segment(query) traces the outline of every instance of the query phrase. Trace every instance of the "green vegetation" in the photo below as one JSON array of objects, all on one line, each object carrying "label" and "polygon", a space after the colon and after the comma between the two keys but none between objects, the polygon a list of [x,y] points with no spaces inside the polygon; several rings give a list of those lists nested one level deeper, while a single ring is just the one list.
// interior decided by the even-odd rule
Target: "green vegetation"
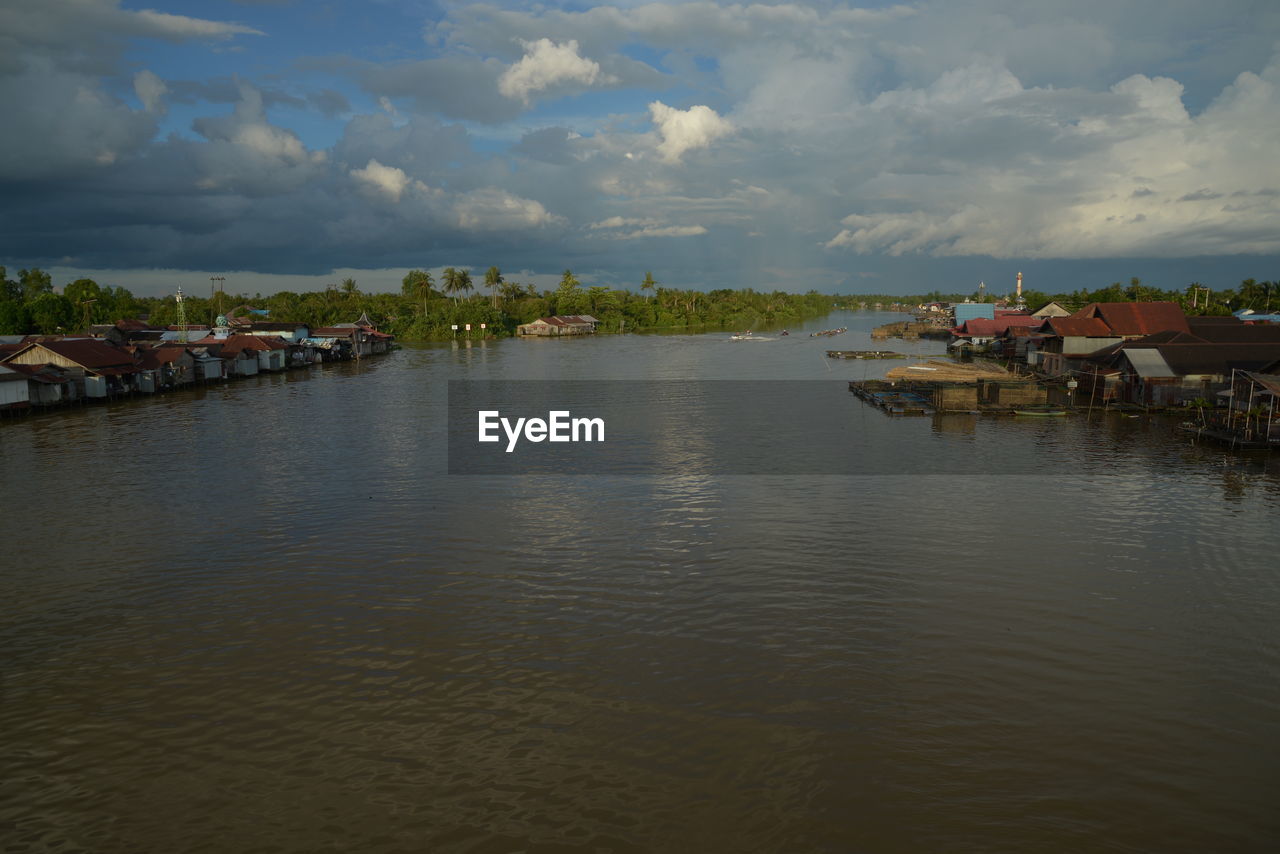
[{"label": "green vegetation", "polygon": [[[979,294],[865,295],[831,297],[813,291],[803,294],[724,289],[707,292],[665,288],[647,272],[637,291],[582,284],[571,270],[565,270],[555,290],[543,290],[508,279],[495,265],[484,273],[484,292],[476,292],[471,273],[465,268],[445,267],[438,282],[426,271],[412,270],[403,279],[400,293],[365,293],[351,277],[322,291],[302,293],[284,291],[269,296],[221,293],[209,298],[185,295],[186,315],[190,323],[212,323],[218,313],[244,303],[270,311],[270,319],[319,327],[352,320],[365,312],[384,330],[406,340],[446,340],[455,336],[451,326],[486,324],[486,332],[500,337],[514,334],[516,326],[549,315],[589,314],[601,320],[600,332],[671,330],[737,330],[789,324],[828,313],[834,304],[842,308],[977,299]],[[13,280],[0,265],[0,334],[84,332],[91,325],[144,315],[154,327],[176,323],[176,304],[172,297],[136,297],[123,287],[102,287],[90,279],[77,279],[55,293],[50,275],[38,269],[21,269]],[[1246,279],[1237,290],[1212,291],[1196,282],[1178,291],[1145,286],[1136,277],[1126,287],[1117,282],[1104,288],[1052,295],[1028,289],[1023,294],[1030,309],[1055,300],[1072,311],[1092,302],[1171,300],[1180,304],[1188,314],[1225,314],[1241,308],[1280,309],[1280,284]]]},{"label": "green vegetation", "polygon": [[[517,326],[548,315],[590,314],[600,320],[600,332],[671,330],[743,329],[791,323],[830,312],[834,298],[814,291],[804,294],[739,290],[696,291],[664,288],[647,273],[638,293],[600,286],[586,286],[569,270],[565,270],[556,290],[543,290],[505,278],[498,267],[490,267],[483,276],[486,293],[477,293],[469,270],[451,267],[441,270],[439,283],[426,271],[412,270],[403,279],[400,293],[364,293],[353,278],[319,292],[298,293],[285,291],[268,296],[218,293],[211,298],[183,295],[188,323],[211,323],[218,313],[243,304],[269,310],[272,321],[295,322],[317,327],[350,321],[365,312],[383,329],[405,340],[446,340],[454,337],[453,326],[486,324],[486,332],[500,337],[514,334]],[[136,297],[124,288],[101,287],[85,278],[64,286],[64,295],[55,294],[49,275],[39,270],[21,270],[17,281],[10,281],[0,266],[0,334],[83,332],[91,325],[144,315],[153,327],[176,324],[176,303],[172,297]]]}]

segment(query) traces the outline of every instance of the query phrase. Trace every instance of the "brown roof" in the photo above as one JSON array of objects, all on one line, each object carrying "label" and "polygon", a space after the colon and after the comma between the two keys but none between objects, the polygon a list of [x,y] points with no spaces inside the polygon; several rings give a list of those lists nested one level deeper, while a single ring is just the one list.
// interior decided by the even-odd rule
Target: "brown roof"
[{"label": "brown roof", "polygon": [[99,372],[103,369],[125,367],[132,369],[134,365],[132,355],[97,339],[73,339],[71,340],[47,340],[34,343],[28,346],[35,347],[42,347],[84,368]]},{"label": "brown roof", "polygon": [[1074,315],[1069,317],[1051,317],[1047,319],[1044,328],[1062,337],[1092,337],[1103,338],[1116,337],[1111,328],[1101,319],[1094,317],[1078,317]]},{"label": "brown roof", "polygon": [[1280,342],[1264,344],[1234,344],[1230,343],[1170,344],[1156,347],[1165,361],[1178,375],[1195,374],[1230,374],[1232,369],[1261,370],[1280,357]]},{"label": "brown roof", "polygon": [[956,335],[987,336],[997,336],[1007,334],[1012,328],[1023,328],[1038,327],[1042,324],[1042,319],[1020,314],[1003,314],[995,319],[979,318],[972,318],[966,321],[958,330],[954,330]]},{"label": "brown roof", "polygon": [[1143,339],[1114,345],[1090,355],[1091,362],[1118,367],[1122,351],[1156,350],[1176,375],[1200,374],[1229,375],[1233,369],[1250,370],[1265,370],[1280,357],[1280,341],[1269,343],[1221,343],[1202,341],[1152,341],[1158,336],[1149,336]]},{"label": "brown roof", "polygon": [[280,338],[272,336],[263,336],[244,334],[232,334],[222,341],[222,352],[224,356],[232,352],[247,351],[267,351],[285,349],[287,345]]},{"label": "brown roof", "polygon": [[1217,343],[1261,343],[1280,342],[1280,326],[1265,324],[1252,324],[1237,322],[1233,323],[1193,323],[1191,327],[1192,334],[1201,339]]},{"label": "brown roof", "polygon": [[1075,318],[1097,317],[1104,321],[1116,334],[1124,336],[1144,335],[1167,330],[1189,331],[1185,313],[1177,303],[1169,301],[1149,302],[1091,303],[1070,317]]},{"label": "brown roof", "polygon": [[63,374],[61,369],[53,365],[33,365],[6,363],[2,367],[38,381],[48,383],[64,383],[69,381],[68,377]]},{"label": "brown roof", "polygon": [[154,370],[178,360],[187,350],[182,346],[165,346],[152,348],[147,347],[138,349],[139,366],[144,369]]}]

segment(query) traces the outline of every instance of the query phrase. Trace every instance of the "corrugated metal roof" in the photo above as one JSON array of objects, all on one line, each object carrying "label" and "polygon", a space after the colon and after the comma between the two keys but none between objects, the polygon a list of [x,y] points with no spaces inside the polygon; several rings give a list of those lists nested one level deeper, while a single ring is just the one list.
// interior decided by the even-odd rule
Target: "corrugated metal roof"
[{"label": "corrugated metal roof", "polygon": [[961,325],[967,320],[979,318],[994,319],[995,315],[995,308],[993,303],[961,303],[954,306],[954,316],[956,324]]},{"label": "corrugated metal roof", "polygon": [[1064,337],[1082,337],[1105,338],[1114,337],[1114,333],[1103,320],[1095,317],[1079,317],[1073,316],[1068,318],[1060,317],[1050,317],[1047,322],[1047,328],[1058,335]]},{"label": "corrugated metal roof", "polygon": [[83,367],[99,373],[101,368],[111,367],[126,368],[132,371],[133,365],[132,355],[96,339],[77,339],[73,340],[48,340],[39,342],[33,346],[41,347]]},{"label": "corrugated metal roof", "polygon": [[1145,348],[1135,349],[1123,348],[1122,352],[1139,376],[1145,378],[1164,378],[1177,376],[1164,359],[1159,350],[1151,348]]},{"label": "corrugated metal roof", "polygon": [[1114,332],[1123,336],[1143,335],[1169,330],[1187,332],[1189,328],[1185,314],[1177,303],[1167,301],[1145,302],[1092,303],[1072,315],[1072,318],[1100,318]]}]

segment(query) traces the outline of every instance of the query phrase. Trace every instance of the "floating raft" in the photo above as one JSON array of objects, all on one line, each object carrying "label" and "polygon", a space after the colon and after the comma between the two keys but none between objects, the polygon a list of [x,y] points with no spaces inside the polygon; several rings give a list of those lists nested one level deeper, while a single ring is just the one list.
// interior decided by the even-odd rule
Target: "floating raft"
[{"label": "floating raft", "polygon": [[906,354],[891,351],[869,350],[829,350],[825,352],[829,358],[842,359],[897,359],[906,358]]},{"label": "floating raft", "polygon": [[849,382],[849,389],[858,397],[892,415],[911,416],[931,415],[936,411],[928,394],[921,391],[895,388],[890,384],[877,381],[868,382]]}]

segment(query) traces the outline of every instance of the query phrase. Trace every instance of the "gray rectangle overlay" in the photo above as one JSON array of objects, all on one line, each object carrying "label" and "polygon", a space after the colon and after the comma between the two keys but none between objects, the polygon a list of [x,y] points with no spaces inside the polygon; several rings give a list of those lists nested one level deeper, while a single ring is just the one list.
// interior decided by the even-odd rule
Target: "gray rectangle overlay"
[{"label": "gray rectangle overlay", "polygon": [[[850,393],[847,380],[824,381],[626,381],[449,381],[448,473],[463,475],[746,475],[1051,474],[1065,471],[1115,474],[1114,466],[1104,469],[1078,447],[1091,431],[1083,419],[1015,419],[959,413],[920,418],[889,418]],[[524,419],[554,420],[557,412],[567,438],[574,418],[602,422],[603,439],[580,428],[577,441],[531,441],[521,429],[515,442],[496,419],[505,419],[512,430]],[[490,442],[479,441],[481,412],[488,415]],[[1134,464],[1152,464],[1138,453]]]}]

